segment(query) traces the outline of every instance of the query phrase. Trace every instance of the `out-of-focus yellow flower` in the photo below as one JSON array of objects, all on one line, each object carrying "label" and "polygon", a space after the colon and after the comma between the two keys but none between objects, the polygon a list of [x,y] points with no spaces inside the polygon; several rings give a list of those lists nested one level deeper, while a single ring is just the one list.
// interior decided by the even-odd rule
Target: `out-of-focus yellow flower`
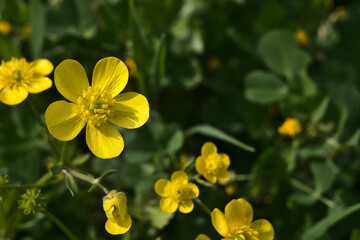
[{"label": "out-of-focus yellow flower", "polygon": [[126,58],[125,61],[125,63],[129,70],[130,76],[134,78],[137,76],[137,66],[133,58]]},{"label": "out-of-focus yellow flower", "polygon": [[[63,179],[64,175],[62,172],[60,173],[56,175],[55,174],[55,178],[59,179]],[[46,166],[49,171],[51,167],[55,165],[51,162],[49,162]]]},{"label": "out-of-focus yellow flower", "polygon": [[194,206],[192,199],[199,197],[199,190],[197,186],[192,183],[188,183],[188,176],[185,172],[181,171],[175,171],[171,176],[171,180],[169,181],[165,179],[159,179],[156,183],[154,188],[156,193],[162,197],[160,201],[160,208],[164,211],[168,213],[174,213],[178,208],[180,212],[184,213],[188,213],[193,210]]},{"label": "out-of-focus yellow flower", "polygon": [[339,20],[342,21],[344,21],[348,19],[349,15],[346,7],[344,6],[339,6],[335,8],[335,11],[337,15]]},{"label": "out-of-focus yellow flower", "polygon": [[11,61],[2,61],[0,67],[0,101],[6,104],[11,105],[15,105],[20,103],[26,99],[29,93],[38,93],[44,91],[52,86],[52,82],[49,78],[45,76],[51,73],[53,69],[53,65],[49,60],[43,59],[38,59],[31,62],[27,62],[24,57],[20,59],[12,58]]},{"label": "out-of-focus yellow flower", "polygon": [[57,101],[51,104],[47,109],[45,115],[46,124],[52,136],[62,141],[70,141],[76,137],[86,124],[86,141],[89,148],[93,154],[101,158],[111,158],[119,156],[124,147],[124,142],[121,135],[114,125],[130,129],[137,128],[145,124],[149,117],[149,105],[147,99],[142,95],[134,92],[130,92],[119,94],[127,84],[128,78],[128,70],[124,63],[120,60],[114,57],[108,57],[100,60],[96,65],[93,72],[92,85],[90,87],[85,71],[79,62],[70,59],[65,60],[56,67],[55,72],[55,86],[62,95],[71,102],[63,101]]},{"label": "out-of-focus yellow flower", "polygon": [[281,134],[291,136],[289,137],[293,137],[302,131],[302,129],[300,123],[295,119],[291,118],[287,118],[283,124],[278,128],[278,132]]},{"label": "out-of-focus yellow flower", "polygon": [[234,195],[237,191],[239,187],[238,183],[237,182],[233,182],[229,184],[225,187],[225,190],[226,194],[230,196]]},{"label": "out-of-focus yellow flower", "polygon": [[7,35],[11,32],[11,28],[12,28],[10,23],[7,21],[2,20],[1,22],[0,20],[0,33],[3,35]]},{"label": "out-of-focus yellow flower", "polygon": [[189,158],[185,155],[181,155],[180,158],[180,168],[182,169],[186,164],[187,163],[189,162]]},{"label": "out-of-focus yellow flower", "polygon": [[253,210],[251,205],[245,199],[239,198],[241,199],[235,199],[226,205],[225,210],[225,214],[220,211],[219,209],[215,208],[211,215],[213,225],[217,232],[225,238],[222,239],[231,240],[273,240],[274,236],[274,230],[270,222],[264,219],[260,219],[252,222],[253,218]]},{"label": "out-of-focus yellow flower", "polygon": [[212,57],[210,57],[207,62],[207,68],[211,71],[215,71],[219,69],[221,65],[221,63],[218,57],[214,56]]},{"label": "out-of-focus yellow flower", "polygon": [[195,240],[211,240],[207,235],[203,234],[199,234],[196,238]]},{"label": "out-of-focus yellow flower", "polygon": [[297,29],[295,33],[295,37],[299,45],[299,46],[304,47],[308,47],[310,44],[310,37],[308,33],[305,30],[301,29]]},{"label": "out-of-focus yellow flower", "polygon": [[206,142],[201,149],[201,156],[197,157],[195,166],[198,173],[204,176],[208,181],[212,183],[216,183],[217,179],[224,181],[228,180],[230,176],[229,172],[227,170],[230,164],[230,159],[228,155],[223,153],[217,153],[217,148],[215,144],[211,142]]},{"label": "out-of-focus yellow flower", "polygon": [[25,38],[29,36],[31,32],[32,28],[30,23],[25,23],[27,24],[23,25],[20,31],[21,35]]},{"label": "out-of-focus yellow flower", "polygon": [[130,216],[127,212],[127,199],[125,193],[121,192],[117,192],[116,190],[112,190],[110,193],[103,198],[103,208],[105,212],[108,219],[105,225],[105,228],[107,232],[113,235],[123,234],[127,232],[130,228],[132,224],[132,220]]}]

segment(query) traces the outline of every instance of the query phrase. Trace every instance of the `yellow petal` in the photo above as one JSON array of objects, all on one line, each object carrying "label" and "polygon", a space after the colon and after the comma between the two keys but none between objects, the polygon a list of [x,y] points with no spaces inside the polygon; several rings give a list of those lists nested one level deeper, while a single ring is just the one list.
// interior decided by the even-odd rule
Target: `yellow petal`
[{"label": "yellow petal", "polygon": [[28,91],[23,87],[14,86],[10,88],[9,88],[4,87],[0,94],[0,101],[8,105],[14,105],[18,104],[22,102],[26,99],[28,95]]},{"label": "yellow petal", "polygon": [[245,211],[243,203],[237,200],[233,200],[225,206],[225,216],[227,224],[231,233],[235,234],[239,228],[246,224],[245,217]]},{"label": "yellow petal", "polygon": [[178,207],[178,202],[173,201],[171,198],[165,197],[160,200],[160,204],[159,204],[161,209],[165,212],[170,213],[172,213],[176,211]]},{"label": "yellow petal", "polygon": [[175,171],[171,176],[171,182],[178,182],[176,183],[184,184],[188,183],[188,175],[183,171]]},{"label": "yellow petal", "polygon": [[199,156],[199,158],[198,156],[196,160],[195,167],[196,169],[199,174],[203,175],[205,171],[205,161],[203,156]]},{"label": "yellow petal", "polygon": [[50,104],[45,113],[45,118],[46,124],[52,136],[62,141],[68,141],[73,139],[77,136],[84,126],[85,126],[86,122],[81,119],[77,112],[77,105],[75,104],[64,101],[57,101],[51,104]]},{"label": "yellow petal", "polygon": [[163,197],[167,197],[169,195],[168,193],[168,189],[170,186],[171,185],[169,181],[165,179],[159,179],[155,184],[154,188],[156,193],[161,196]]},{"label": "yellow petal", "polygon": [[86,130],[86,141],[88,146],[92,153],[98,157],[105,159],[112,158],[119,156],[123,150],[124,146],[124,142],[122,137],[119,132],[111,123],[105,123],[100,126],[87,125]]},{"label": "yellow petal", "polygon": [[45,76],[50,74],[53,70],[53,65],[49,60],[45,59],[38,59],[32,62],[34,65],[35,70],[35,74],[42,76]]},{"label": "yellow petal", "polygon": [[207,235],[203,234],[199,234],[196,238],[195,240],[211,240]]},{"label": "yellow petal", "polygon": [[219,172],[216,177],[221,181],[227,181],[230,177],[230,175],[228,171],[226,170],[222,170],[224,171]]},{"label": "yellow petal", "polygon": [[216,176],[213,175],[207,172],[205,172],[204,176],[206,180],[213,184],[215,184],[217,180]]},{"label": "yellow petal", "polygon": [[211,216],[212,224],[218,233],[224,237],[228,237],[227,236],[229,233],[229,229],[224,215],[219,209],[215,208],[212,213]]},{"label": "yellow petal", "polygon": [[27,85],[26,87],[29,92],[32,93],[38,93],[50,88],[52,86],[52,82],[50,78],[46,77],[39,77],[41,78],[36,78],[31,80]]},{"label": "yellow petal", "polygon": [[191,200],[186,200],[184,201],[179,203],[179,211],[186,214],[186,213],[190,213],[193,210],[194,206],[193,201]]},{"label": "yellow petal", "polygon": [[120,217],[120,215],[114,215],[114,218],[117,225],[123,228],[130,228],[132,221],[130,215],[127,213],[125,213],[124,217]]},{"label": "yellow petal", "polygon": [[115,197],[116,202],[116,206],[118,210],[120,218],[123,219],[125,219],[127,215],[127,198],[125,193],[123,192],[118,192]]},{"label": "yellow petal", "polygon": [[245,224],[248,225],[250,225],[253,219],[253,209],[250,203],[244,199],[243,198],[239,198],[239,199],[236,200],[240,202],[241,202],[242,206],[243,204],[244,214]]},{"label": "yellow petal", "polygon": [[207,142],[202,146],[201,151],[201,155],[205,156],[211,154],[211,153],[215,153],[217,152],[217,148],[215,144],[211,142]]},{"label": "yellow petal", "polygon": [[226,154],[221,153],[220,155],[219,153],[220,157],[220,161],[225,169],[226,168],[230,165],[230,159],[228,155]]},{"label": "yellow petal", "polygon": [[89,84],[86,73],[84,69],[80,63],[72,59],[68,59],[63,61],[57,66],[55,70],[54,79],[55,85],[58,91],[67,99],[71,101],[76,103],[78,98],[81,94],[83,89],[88,89]]},{"label": "yellow petal", "polygon": [[[130,228],[132,223],[132,221],[129,215],[126,216],[128,216],[126,220],[127,222],[127,227],[120,226],[116,223],[109,220],[108,219],[105,225],[105,228],[107,232],[113,235],[123,234],[127,232]],[[130,225],[129,223],[130,221]]]},{"label": "yellow petal", "polygon": [[185,186],[186,189],[190,190],[189,192],[188,190],[187,197],[191,199],[196,198],[199,196],[199,189],[197,185],[193,183],[187,183]]},{"label": "yellow petal", "polygon": [[260,219],[255,221],[251,224],[251,228],[255,230],[259,233],[258,238],[260,240],[273,240],[274,238],[274,230],[270,222],[264,219]]},{"label": "yellow petal", "polygon": [[147,99],[143,95],[133,92],[123,93],[118,95],[115,99],[116,103],[112,105],[111,109],[114,110],[113,115],[109,120],[111,122],[121,127],[131,129],[137,128],[141,126],[148,120],[149,116],[149,105]]},{"label": "yellow petal", "polygon": [[116,96],[124,89],[126,85],[128,80],[129,74],[128,70],[126,66],[122,61],[117,58],[113,57],[104,58],[97,62],[93,72],[92,85],[93,88],[98,89],[102,92],[108,94],[112,97]]}]

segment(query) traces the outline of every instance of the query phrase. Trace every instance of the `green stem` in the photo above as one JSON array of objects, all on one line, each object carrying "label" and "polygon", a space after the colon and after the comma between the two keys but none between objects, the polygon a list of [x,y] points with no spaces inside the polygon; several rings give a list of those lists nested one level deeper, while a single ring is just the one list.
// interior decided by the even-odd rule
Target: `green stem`
[{"label": "green stem", "polygon": [[64,169],[64,170],[71,174],[71,175],[75,177],[91,184],[96,184],[103,190],[105,194],[108,194],[109,192],[109,190],[99,182],[99,179],[94,178],[81,173],[71,169],[68,168]]},{"label": "green stem", "polygon": [[321,195],[322,194],[316,191],[294,178],[292,178],[291,180],[290,178],[290,183],[294,186],[303,191],[307,193],[311,196],[317,199],[329,207],[332,207],[336,204],[334,202],[327,198]]},{"label": "green stem", "polygon": [[211,216],[211,210],[198,198],[194,199],[194,200],[205,212]]},{"label": "green stem", "polygon": [[42,213],[52,221],[66,234],[69,239],[74,240],[79,240],[73,232],[62,222],[55,216],[49,212],[45,210],[41,210],[43,211],[39,211]]},{"label": "green stem", "polygon": [[240,175],[236,175],[234,179],[236,181],[245,181],[253,179],[251,178],[253,177],[249,174],[238,174]]},{"label": "green stem", "polygon": [[67,144],[67,143],[65,140],[62,144],[60,155],[59,162],[60,165],[64,165],[65,157],[66,150]]}]

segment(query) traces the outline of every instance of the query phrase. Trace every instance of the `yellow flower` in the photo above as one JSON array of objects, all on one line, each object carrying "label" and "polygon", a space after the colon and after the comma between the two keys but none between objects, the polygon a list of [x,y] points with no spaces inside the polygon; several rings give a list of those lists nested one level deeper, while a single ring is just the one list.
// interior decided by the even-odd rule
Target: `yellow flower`
[{"label": "yellow flower", "polygon": [[196,238],[195,240],[211,240],[207,235],[203,234],[199,234]]},{"label": "yellow flower", "polygon": [[11,61],[2,61],[0,67],[0,101],[6,104],[11,105],[15,105],[20,103],[26,99],[29,93],[38,93],[44,91],[52,86],[52,82],[49,78],[45,76],[51,73],[53,69],[53,65],[49,60],[43,59],[38,59],[32,62],[27,62],[24,57],[20,59],[12,58]]},{"label": "yellow flower", "polygon": [[225,210],[225,214],[216,208],[213,211],[211,215],[212,223],[217,232],[224,237],[223,240],[273,240],[274,236],[274,230],[270,222],[264,219],[257,220],[252,223],[253,217],[253,210],[251,205],[244,199],[240,198],[241,199],[235,199],[226,205]]},{"label": "yellow flower", "polygon": [[230,159],[228,155],[223,153],[217,153],[217,148],[215,144],[211,142],[206,142],[201,149],[201,156],[197,157],[195,166],[198,173],[204,176],[208,181],[212,183],[216,183],[217,179],[224,181],[228,180],[230,176],[229,172],[227,170],[230,164]]},{"label": "yellow flower", "polygon": [[125,193],[121,192],[117,192],[116,190],[112,190],[110,193],[103,198],[103,208],[105,212],[108,219],[105,225],[105,228],[107,232],[113,235],[122,234],[126,233],[130,228],[132,224],[132,220],[130,216],[127,212],[127,199]]},{"label": "yellow flower", "polygon": [[7,35],[11,32],[11,28],[12,28],[10,23],[7,21],[2,20],[1,22],[0,20],[0,33],[3,35]]},{"label": "yellow flower", "polygon": [[305,30],[301,29],[297,29],[295,33],[295,37],[298,43],[301,47],[308,47],[310,44],[310,37],[308,33]]},{"label": "yellow flower", "polygon": [[293,137],[302,131],[302,129],[300,123],[295,119],[291,118],[287,118],[283,124],[278,128],[278,132],[281,134],[291,136],[289,137]]},{"label": "yellow flower", "polygon": [[194,206],[192,199],[199,197],[199,190],[197,186],[192,183],[188,183],[188,176],[185,172],[181,171],[175,171],[171,177],[171,181],[164,179],[160,179],[156,182],[155,187],[155,192],[159,195],[163,197],[160,201],[160,208],[164,211],[168,213],[174,213],[178,208],[180,212],[184,213],[188,213],[193,210]]},{"label": "yellow flower", "polygon": [[135,78],[137,75],[137,66],[134,60],[135,59],[130,58],[126,58],[125,61],[126,66],[129,68],[129,72],[131,77]]},{"label": "yellow flower", "polygon": [[147,99],[142,95],[134,92],[130,92],[119,94],[124,88],[128,80],[128,71],[124,63],[120,60],[114,57],[108,57],[100,60],[96,65],[93,72],[92,86],[90,86],[84,69],[77,61],[69,59],[65,60],[56,67],[55,72],[55,86],[62,95],[71,102],[63,101],[57,101],[51,104],[47,109],[45,115],[46,124],[52,136],[62,141],[69,141],[75,138],[86,125],[86,142],[93,154],[101,158],[110,158],[117,157],[122,151],[124,147],[124,142],[121,135],[114,125],[130,129],[138,128],[144,124],[149,118],[149,105]]},{"label": "yellow flower", "polygon": [[237,182],[233,182],[229,184],[225,187],[225,190],[226,194],[230,196],[235,194],[238,190],[239,186]]}]

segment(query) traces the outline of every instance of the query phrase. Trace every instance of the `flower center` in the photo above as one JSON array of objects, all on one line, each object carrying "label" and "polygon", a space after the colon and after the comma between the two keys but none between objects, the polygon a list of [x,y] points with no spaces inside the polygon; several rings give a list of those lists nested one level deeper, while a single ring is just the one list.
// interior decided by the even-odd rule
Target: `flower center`
[{"label": "flower center", "polygon": [[104,123],[108,121],[109,118],[113,116],[112,111],[109,107],[116,101],[109,96],[102,93],[97,89],[93,89],[89,86],[87,90],[83,89],[81,96],[77,99],[78,109],[82,119],[92,126],[100,126]]},{"label": "flower center", "polygon": [[12,79],[18,82],[20,82],[22,78],[21,70],[17,70],[19,69],[15,70],[12,72]]},{"label": "flower center", "polygon": [[246,225],[241,227],[240,227],[233,236],[233,239],[236,240],[259,240],[258,236],[258,232],[255,230]]},{"label": "flower center", "polygon": [[223,167],[223,165],[221,161],[220,160],[220,156],[217,154],[213,154],[209,156],[205,162],[205,168],[207,172],[213,175],[216,175]]},{"label": "flower center", "polygon": [[174,201],[178,202],[182,202],[188,199],[192,199],[192,197],[194,194],[192,189],[184,186],[183,184],[175,184],[172,188],[171,197]]}]

